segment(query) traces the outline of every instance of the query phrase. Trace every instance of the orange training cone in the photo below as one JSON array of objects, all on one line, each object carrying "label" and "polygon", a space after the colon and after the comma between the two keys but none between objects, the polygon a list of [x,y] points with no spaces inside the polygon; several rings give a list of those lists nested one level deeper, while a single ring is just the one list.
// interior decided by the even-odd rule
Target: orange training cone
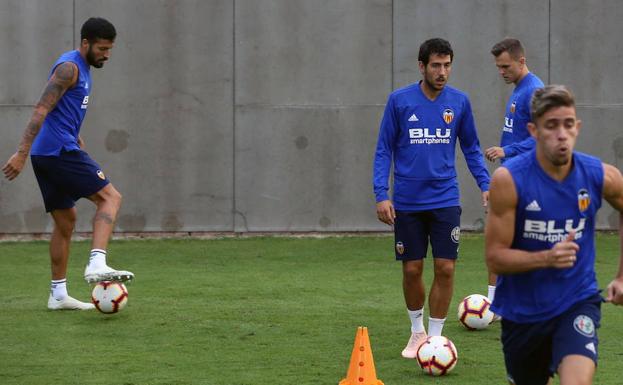
[{"label": "orange training cone", "polygon": [[339,382],[339,385],[384,385],[383,382],[377,379],[367,328],[368,327],[358,327],[355,340],[348,371],[347,378]]}]

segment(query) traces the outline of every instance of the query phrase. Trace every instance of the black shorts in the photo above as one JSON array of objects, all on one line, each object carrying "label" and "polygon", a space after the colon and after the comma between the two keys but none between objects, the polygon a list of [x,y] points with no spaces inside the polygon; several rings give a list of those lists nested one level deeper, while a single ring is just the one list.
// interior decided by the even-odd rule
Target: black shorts
[{"label": "black shorts", "polygon": [[591,297],[577,303],[560,315],[552,319],[534,323],[516,323],[502,318],[502,341],[506,368],[509,381],[517,385],[536,385],[547,384],[549,378],[553,376],[564,357],[568,355],[580,355],[588,357],[597,363],[598,353],[598,341],[597,330],[600,325],[601,314],[600,309],[602,298],[598,293]]},{"label": "black shorts", "polygon": [[47,213],[57,209],[65,209],[73,207],[78,199],[93,195],[110,183],[99,166],[86,152],[79,150],[62,152],[57,156],[49,156],[31,155],[31,161],[43,198]]},{"label": "black shorts", "polygon": [[419,260],[426,257],[429,240],[432,247],[433,258],[457,259],[460,234],[460,222],[461,208],[456,206],[425,211],[413,212],[397,211],[394,228],[395,238],[395,255],[397,260],[405,261],[410,260]]}]

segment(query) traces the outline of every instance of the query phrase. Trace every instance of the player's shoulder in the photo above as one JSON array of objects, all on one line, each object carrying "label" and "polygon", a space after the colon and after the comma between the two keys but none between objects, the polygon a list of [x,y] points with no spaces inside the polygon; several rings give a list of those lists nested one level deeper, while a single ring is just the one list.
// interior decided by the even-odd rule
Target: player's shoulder
[{"label": "player's shoulder", "polygon": [[535,90],[544,87],[544,84],[540,78],[534,74],[530,72],[522,82],[521,87],[517,88],[518,93],[522,94],[528,97],[531,97]]},{"label": "player's shoulder", "polygon": [[464,100],[468,101],[469,97],[467,93],[454,87],[447,85],[445,87],[446,93],[448,96],[462,100]]},{"label": "player's shoulder", "polygon": [[61,54],[53,65],[50,75],[55,72],[63,71],[71,71],[72,73],[75,71],[80,71],[80,64],[81,60],[79,50],[73,50],[71,51],[67,51]]},{"label": "player's shoulder", "polygon": [[535,159],[534,148],[533,150],[520,154],[511,158],[504,163],[503,167],[509,170],[512,174],[523,173],[529,171],[533,168],[533,163]]},{"label": "player's shoulder", "polygon": [[593,155],[577,151],[574,151],[573,156],[574,154],[575,161],[580,163],[583,167],[595,169],[603,169],[603,163],[601,159]]},{"label": "player's shoulder", "polygon": [[419,82],[417,83],[409,84],[409,85],[395,89],[390,95],[390,98],[396,99],[396,98],[413,96],[420,93],[420,86]]},{"label": "player's shoulder", "polygon": [[67,51],[60,54],[57,60],[57,63],[64,62],[74,62],[80,54],[78,50],[70,50],[72,51]]},{"label": "player's shoulder", "polygon": [[540,87],[544,87],[544,82],[535,74],[531,72],[529,72],[527,76],[528,76],[528,82],[531,87],[535,87],[539,88]]}]

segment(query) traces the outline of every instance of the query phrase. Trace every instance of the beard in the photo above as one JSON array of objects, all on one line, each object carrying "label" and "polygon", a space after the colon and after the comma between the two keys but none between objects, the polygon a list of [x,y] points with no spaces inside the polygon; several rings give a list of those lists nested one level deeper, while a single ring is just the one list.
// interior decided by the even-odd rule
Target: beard
[{"label": "beard", "polygon": [[433,89],[439,91],[443,89],[447,81],[443,81],[443,84],[440,86],[435,82],[439,79],[429,79],[429,77],[425,77],[424,80],[427,86],[431,89]]},{"label": "beard", "polygon": [[102,68],[104,63],[107,60],[104,58],[99,60],[96,60],[95,55],[92,50],[90,46],[88,50],[86,56],[88,64],[96,68]]},{"label": "beard", "polygon": [[562,157],[552,157],[550,160],[554,166],[564,166],[570,163],[571,159],[571,156],[566,156]]}]

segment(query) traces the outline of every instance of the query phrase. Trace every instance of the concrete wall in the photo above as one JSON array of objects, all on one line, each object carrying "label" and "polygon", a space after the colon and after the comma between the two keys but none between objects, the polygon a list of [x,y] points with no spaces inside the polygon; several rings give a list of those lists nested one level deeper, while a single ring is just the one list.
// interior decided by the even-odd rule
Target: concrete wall
[{"label": "concrete wall", "polygon": [[[576,92],[584,127],[579,148],[623,169],[623,133],[616,121],[623,108],[621,60],[623,3],[616,0],[531,0],[525,1],[467,0],[164,0],[7,0],[0,2],[0,83],[0,162],[4,162],[14,150],[41,91],[51,64],[61,52],[77,47],[80,24],[91,15],[106,17],[114,23],[119,33],[111,60],[100,70],[94,69],[92,99],[82,131],[88,150],[125,197],[116,231],[372,231],[388,229],[376,220],[371,185],[371,166],[379,123],[387,95],[393,89],[418,80],[417,53],[421,41],[439,35],[451,41],[456,54],[450,83],[470,94],[483,148],[498,144],[505,102],[512,90],[498,77],[489,49],[495,42],[508,35],[519,37],[527,47],[529,68],[547,82],[566,83]],[[30,164],[16,182],[0,181],[0,233],[50,232],[51,222],[44,210]],[[484,218],[477,189],[458,149],[464,228],[481,229]],[[89,231],[92,206],[88,201],[80,201],[78,231]],[[598,226],[616,228],[616,218],[610,207],[604,207]]]}]

